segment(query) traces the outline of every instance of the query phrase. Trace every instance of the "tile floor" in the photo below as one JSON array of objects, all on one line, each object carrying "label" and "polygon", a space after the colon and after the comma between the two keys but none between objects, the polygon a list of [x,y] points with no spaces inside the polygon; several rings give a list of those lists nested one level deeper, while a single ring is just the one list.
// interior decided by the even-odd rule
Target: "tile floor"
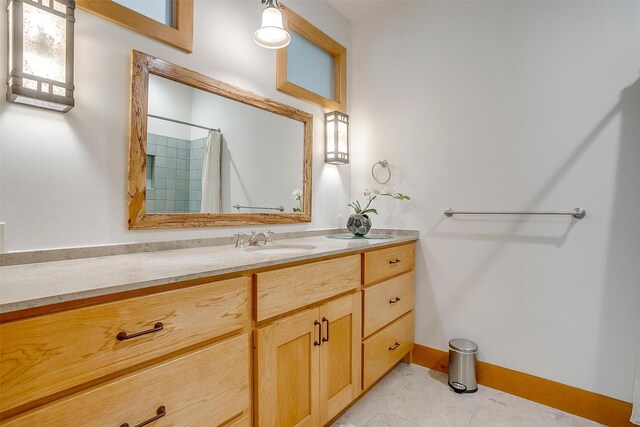
[{"label": "tile floor", "polygon": [[476,393],[459,395],[451,391],[447,384],[447,375],[415,365],[400,364],[341,417],[332,427],[458,427],[511,426],[515,427],[552,426],[567,426],[584,427],[601,425],[594,422],[512,395],[493,389],[481,386]]}]

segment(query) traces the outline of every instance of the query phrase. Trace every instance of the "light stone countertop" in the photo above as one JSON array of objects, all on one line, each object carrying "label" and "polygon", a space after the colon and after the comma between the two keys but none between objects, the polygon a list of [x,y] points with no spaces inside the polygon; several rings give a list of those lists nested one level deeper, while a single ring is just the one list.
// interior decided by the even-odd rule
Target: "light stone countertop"
[{"label": "light stone countertop", "polygon": [[202,278],[250,270],[293,262],[352,252],[418,240],[417,233],[398,235],[390,239],[366,239],[351,240],[331,239],[324,236],[318,236],[288,239],[274,241],[274,245],[314,245],[315,249],[293,254],[277,254],[266,251],[248,251],[244,248],[236,248],[231,245],[210,246],[130,254],[16,265],[0,267],[0,314],[58,303]]}]

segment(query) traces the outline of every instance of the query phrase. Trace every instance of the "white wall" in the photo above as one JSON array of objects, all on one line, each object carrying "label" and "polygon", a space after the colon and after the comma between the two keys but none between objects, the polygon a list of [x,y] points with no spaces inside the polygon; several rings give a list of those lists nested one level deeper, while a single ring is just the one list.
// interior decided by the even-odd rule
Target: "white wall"
[{"label": "white wall", "polygon": [[[152,231],[128,231],[126,216],[127,139],[129,96],[130,50],[136,49],[285,103],[314,114],[313,222],[309,224],[274,226],[275,231],[333,227],[337,213],[345,215],[350,185],[349,168],[323,164],[323,109],[275,90],[275,52],[257,46],[251,37],[260,23],[262,7],[258,1],[223,1],[195,0],[194,54],[186,54],[81,10],[76,11],[75,63],[76,107],[65,114],[0,102],[0,222],[7,222],[7,250],[11,251],[232,235],[234,228]],[[290,7],[349,48],[350,24],[324,2],[290,1]],[[0,18],[0,69],[6,70],[6,11],[3,7]]]},{"label": "white wall", "polygon": [[[148,114],[174,119],[190,123],[192,119],[192,108],[193,88],[168,79],[150,74],[149,78],[148,99]],[[148,133],[156,134],[179,139],[191,140],[193,127],[155,118],[149,118],[147,126]]]},{"label": "white wall", "polygon": [[[351,72],[352,194],[373,185],[369,169],[376,160],[387,159],[391,164],[395,189],[414,196],[410,203],[387,200],[377,204],[382,215],[373,218],[374,226],[420,228],[417,273],[416,342],[445,350],[449,339],[460,336],[477,341],[483,360],[631,402],[640,327],[640,2],[398,2],[393,10],[352,26]],[[460,217],[446,220],[442,210],[449,209],[587,209],[587,218],[578,222],[564,218]]]}]

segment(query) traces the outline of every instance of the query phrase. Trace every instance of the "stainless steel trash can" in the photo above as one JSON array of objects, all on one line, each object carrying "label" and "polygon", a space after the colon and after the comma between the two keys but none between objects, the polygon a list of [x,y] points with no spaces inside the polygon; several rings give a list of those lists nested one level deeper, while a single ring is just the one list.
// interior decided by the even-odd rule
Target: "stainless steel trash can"
[{"label": "stainless steel trash can", "polygon": [[475,367],[477,359],[478,347],[474,342],[466,339],[456,338],[449,341],[449,379],[448,383],[453,390],[458,393],[472,393],[477,391],[477,385]]}]

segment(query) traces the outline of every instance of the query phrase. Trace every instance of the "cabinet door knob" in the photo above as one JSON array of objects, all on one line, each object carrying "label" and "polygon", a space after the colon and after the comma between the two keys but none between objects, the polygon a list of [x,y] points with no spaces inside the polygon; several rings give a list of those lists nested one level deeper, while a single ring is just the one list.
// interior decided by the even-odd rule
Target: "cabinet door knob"
[{"label": "cabinet door knob", "polygon": [[395,260],[391,260],[390,259],[389,264],[396,264],[401,262],[401,260],[397,258]]},{"label": "cabinet door knob", "polygon": [[400,344],[397,342],[394,343],[396,344],[392,347],[389,347],[389,351],[393,351],[400,347]]},{"label": "cabinet door knob", "polygon": [[400,301],[400,298],[399,297],[395,297],[393,300],[389,300],[389,304],[394,304]]},{"label": "cabinet door knob", "polygon": [[[155,416],[141,423],[136,425],[135,427],[143,427],[165,416],[166,415],[166,411],[165,406],[159,406],[157,410]],[[129,427],[129,423],[124,423],[119,427]]]},{"label": "cabinet door knob", "polygon": [[322,319],[323,324],[325,321],[326,323],[326,337],[324,337],[322,338],[322,342],[328,342],[329,340],[329,328],[330,324],[328,320],[324,316]]},{"label": "cabinet door knob", "polygon": [[318,326],[317,335],[318,338],[317,341],[314,341],[314,346],[320,346],[322,341],[322,336],[321,338],[322,331],[321,324],[319,321],[315,320],[314,323],[314,330],[316,326]]},{"label": "cabinet door knob", "polygon": [[120,341],[122,341],[134,338],[151,333],[159,331],[163,329],[163,323],[161,322],[157,322],[152,329],[150,329],[128,335],[126,332],[122,331],[117,334],[116,338]]}]

